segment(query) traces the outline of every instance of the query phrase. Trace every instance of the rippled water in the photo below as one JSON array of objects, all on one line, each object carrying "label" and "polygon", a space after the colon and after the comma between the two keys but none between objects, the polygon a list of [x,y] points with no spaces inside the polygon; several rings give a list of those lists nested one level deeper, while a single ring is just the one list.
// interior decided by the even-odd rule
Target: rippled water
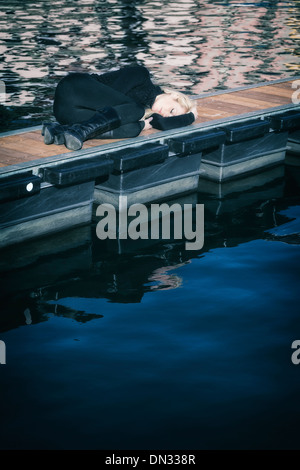
[{"label": "rippled water", "polygon": [[192,94],[256,83],[262,81],[299,74],[300,1],[256,1],[252,2],[183,0],[171,1],[84,0],[80,2],[69,0],[43,0],[39,2],[28,0],[12,0],[0,6],[0,52],[2,56],[0,64],[1,79],[5,81],[7,94],[2,113],[1,126],[3,130],[41,122],[45,118],[51,115],[53,91],[59,79],[69,71],[103,72],[126,65],[137,63],[147,66],[159,84],[167,85]]}]

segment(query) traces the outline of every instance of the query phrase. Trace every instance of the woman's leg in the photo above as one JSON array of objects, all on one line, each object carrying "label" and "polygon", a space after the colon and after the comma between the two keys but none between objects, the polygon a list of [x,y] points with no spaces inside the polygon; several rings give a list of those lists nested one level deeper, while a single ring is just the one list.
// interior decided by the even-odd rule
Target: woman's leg
[{"label": "woman's leg", "polygon": [[116,111],[121,121],[121,125],[132,122],[136,122],[143,117],[144,112],[144,108],[123,94],[106,85],[104,85],[91,75],[84,73],[71,73],[62,79],[59,83],[56,89],[53,109],[55,117],[60,124],[72,124],[85,122],[94,116],[96,112],[107,106],[113,107]]}]

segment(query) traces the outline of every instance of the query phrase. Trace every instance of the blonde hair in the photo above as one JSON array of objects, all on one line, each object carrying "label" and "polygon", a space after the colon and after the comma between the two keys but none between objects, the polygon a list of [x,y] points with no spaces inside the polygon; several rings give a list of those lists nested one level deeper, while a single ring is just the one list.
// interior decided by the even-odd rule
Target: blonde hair
[{"label": "blonde hair", "polygon": [[[173,89],[163,87],[162,90],[165,94],[170,94],[174,95],[174,99],[183,107],[186,109],[186,113],[190,112],[194,106],[194,105],[188,96],[178,91],[173,90]],[[144,120],[150,117],[154,113],[151,108],[146,109],[146,110],[142,120]]]}]

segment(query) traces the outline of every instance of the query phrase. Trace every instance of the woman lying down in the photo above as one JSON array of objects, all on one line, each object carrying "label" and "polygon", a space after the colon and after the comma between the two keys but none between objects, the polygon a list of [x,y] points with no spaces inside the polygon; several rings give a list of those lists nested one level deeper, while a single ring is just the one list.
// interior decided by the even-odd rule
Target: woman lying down
[{"label": "woman lying down", "polygon": [[197,107],[185,94],[153,84],[148,70],[142,66],[128,66],[116,71],[100,74],[78,73],[71,73],[63,78],[58,84],[55,93],[53,109],[57,122],[44,123],[42,131],[45,144],[64,144],[70,150],[80,150],[84,141],[95,138],[110,139],[116,139],[134,137],[138,136],[142,130],[146,130],[152,127],[161,130],[167,130],[192,124],[197,117]]}]

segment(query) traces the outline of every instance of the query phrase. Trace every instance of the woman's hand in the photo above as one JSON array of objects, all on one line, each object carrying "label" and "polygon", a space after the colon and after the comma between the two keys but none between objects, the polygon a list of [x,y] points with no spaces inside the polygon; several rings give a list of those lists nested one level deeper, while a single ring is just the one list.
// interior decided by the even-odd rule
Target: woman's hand
[{"label": "woman's hand", "polygon": [[149,118],[144,120],[145,124],[143,131],[144,130],[148,130],[152,128],[151,122],[153,118],[151,117]]}]

